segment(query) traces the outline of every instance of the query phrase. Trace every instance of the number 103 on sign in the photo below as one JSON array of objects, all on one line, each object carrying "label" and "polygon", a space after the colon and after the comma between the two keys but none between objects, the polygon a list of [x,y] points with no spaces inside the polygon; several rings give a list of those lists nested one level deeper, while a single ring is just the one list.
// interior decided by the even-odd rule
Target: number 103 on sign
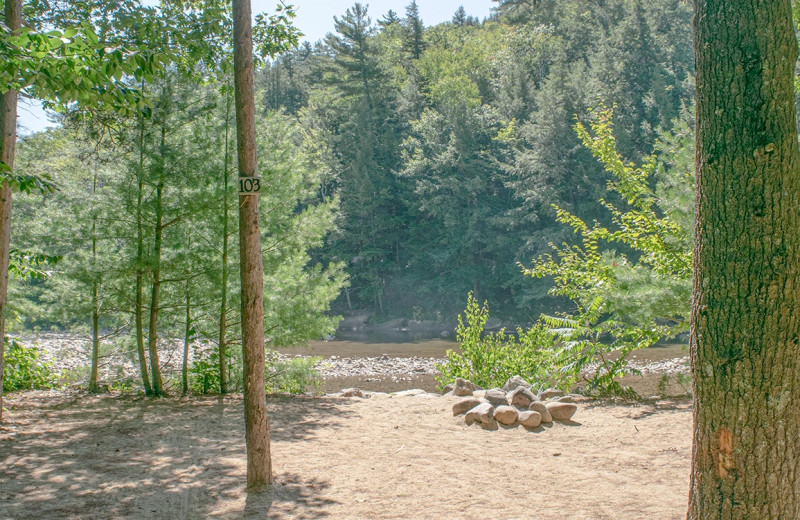
[{"label": "number 103 on sign", "polygon": [[261,187],[260,178],[254,177],[239,177],[238,181],[239,191],[239,195],[260,195]]}]

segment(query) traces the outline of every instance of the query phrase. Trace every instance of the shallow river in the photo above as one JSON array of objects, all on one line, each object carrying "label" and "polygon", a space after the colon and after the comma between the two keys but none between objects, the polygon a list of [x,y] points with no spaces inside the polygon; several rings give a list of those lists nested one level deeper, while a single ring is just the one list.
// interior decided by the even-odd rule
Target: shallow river
[{"label": "shallow river", "polygon": [[[386,334],[353,334],[328,341],[311,341],[308,346],[280,349],[281,352],[289,355],[318,356],[325,358],[323,365],[328,367],[323,390],[331,392],[348,387],[357,387],[367,390],[388,392],[415,388],[433,391],[436,387],[432,366],[444,358],[448,349],[458,350],[458,342],[440,338],[413,338],[401,333]],[[638,366],[650,367],[650,371],[645,370],[644,377],[628,377],[624,381],[645,396],[656,392],[662,372],[674,367],[678,360],[689,355],[685,344],[660,344],[653,347],[633,353],[629,359]],[[668,389],[673,393],[683,393],[680,387],[673,385]]]}]

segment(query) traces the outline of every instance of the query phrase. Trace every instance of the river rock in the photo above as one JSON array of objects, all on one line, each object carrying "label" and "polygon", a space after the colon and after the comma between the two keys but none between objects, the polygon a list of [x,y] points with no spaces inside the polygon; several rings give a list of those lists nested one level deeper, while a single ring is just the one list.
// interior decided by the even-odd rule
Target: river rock
[{"label": "river rock", "polygon": [[453,383],[445,385],[442,389],[442,395],[446,395],[450,394],[454,395],[454,389],[455,387]]},{"label": "river rock", "polygon": [[520,411],[518,414],[518,420],[521,425],[527,428],[536,428],[541,424],[542,420],[542,415],[536,411],[529,410],[527,411]]},{"label": "river rock", "polygon": [[516,409],[511,406],[503,405],[497,407],[494,412],[494,419],[498,422],[505,425],[512,425],[516,422],[518,417],[518,413]]},{"label": "river rock", "polygon": [[530,410],[538,412],[541,416],[541,423],[550,423],[553,421],[552,417],[545,404],[540,401],[534,401],[529,406]]},{"label": "river rock", "polygon": [[362,390],[358,388],[347,388],[342,390],[338,394],[338,396],[343,397],[354,397],[365,398],[364,394]]},{"label": "river rock", "polygon": [[486,391],[484,397],[488,402],[495,406],[507,405],[509,404],[505,394],[502,390],[498,388],[494,388]]},{"label": "river rock", "polygon": [[518,375],[516,375],[509,378],[503,386],[502,389],[507,392],[521,386],[529,389],[533,386]]},{"label": "river rock", "polygon": [[456,402],[453,406],[453,415],[455,416],[463,414],[474,408],[483,402],[479,399],[474,397],[465,397]]},{"label": "river rock", "polygon": [[564,392],[556,389],[550,388],[540,393],[539,397],[543,400],[547,400],[555,397],[559,397],[564,396]]},{"label": "river rock", "polygon": [[550,402],[546,404],[546,408],[554,420],[563,421],[569,421],[577,409],[577,405],[573,403],[557,402]]},{"label": "river rock", "polygon": [[453,391],[455,395],[460,396],[471,396],[475,389],[473,383],[465,379],[461,378],[456,378]]},{"label": "river rock", "polygon": [[536,398],[532,392],[527,388],[523,386],[518,386],[516,389],[508,393],[506,397],[512,406],[516,406],[522,408],[528,408],[532,401],[536,400]]},{"label": "river rock", "polygon": [[468,426],[475,423],[479,423],[484,426],[489,427],[492,425],[493,420],[493,413],[494,409],[490,403],[486,402],[487,403],[482,403],[468,411],[465,416],[465,421]]}]

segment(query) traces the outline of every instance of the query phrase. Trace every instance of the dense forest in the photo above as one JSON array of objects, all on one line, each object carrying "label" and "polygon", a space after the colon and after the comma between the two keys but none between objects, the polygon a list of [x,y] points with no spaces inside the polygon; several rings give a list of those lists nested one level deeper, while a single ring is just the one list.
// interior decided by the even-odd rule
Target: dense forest
[{"label": "dense forest", "polygon": [[[609,221],[600,199],[616,196],[607,189],[609,174],[576,135],[575,122],[592,120],[591,110],[601,105],[613,107],[617,148],[624,159],[640,162],[671,129],[691,102],[693,91],[690,7],[681,0],[500,2],[493,17],[481,22],[459,8],[450,22],[426,28],[414,1],[402,13],[369,13],[366,5],[356,4],[334,19],[334,28],[322,42],[304,44],[265,62],[257,73],[262,165],[269,187],[262,196],[267,331],[275,344],[291,343],[331,333],[335,322],[328,315],[368,310],[377,321],[393,316],[450,320],[464,307],[468,291],[491,302],[496,314],[525,323],[565,303],[548,296],[552,281],[521,276],[520,265],[550,250],[549,243],[575,242],[574,231],[557,220],[555,205],[587,220]],[[162,328],[187,337],[204,336],[225,342],[228,327],[236,328],[236,276],[229,276],[237,260],[235,152],[232,130],[232,95],[225,81],[208,82],[204,75],[173,69],[147,85],[153,106],[139,116],[64,114],[59,128],[25,137],[19,144],[18,171],[51,179],[55,193],[34,192],[17,198],[12,248],[58,262],[41,267],[53,276],[12,284],[9,306],[19,318],[14,328],[88,326],[108,330],[139,324],[138,330]]]},{"label": "dense forest", "polygon": [[[588,111],[601,103],[614,108],[617,145],[624,158],[637,162],[650,153],[659,134],[668,132],[693,95],[690,7],[683,1],[639,2],[629,1],[502,2],[492,19],[481,23],[459,10],[450,22],[426,29],[413,2],[402,16],[389,12],[372,24],[364,6],[356,5],[336,20],[336,30],[316,46],[307,44],[273,62],[262,71],[265,110],[283,110],[312,130],[325,151],[326,166],[334,174],[326,189],[340,196],[340,223],[319,254],[323,260],[345,262],[350,279],[350,306],[371,309],[381,314],[452,316],[464,307],[466,293],[471,289],[479,300],[488,299],[500,314],[529,321],[555,304],[546,298],[550,283],[522,278],[518,265],[550,250],[548,244],[574,240],[570,229],[555,221],[555,204],[588,220],[607,218],[598,200],[606,195],[607,172],[578,139],[573,125],[590,118]],[[341,298],[336,309],[348,308]]]}]

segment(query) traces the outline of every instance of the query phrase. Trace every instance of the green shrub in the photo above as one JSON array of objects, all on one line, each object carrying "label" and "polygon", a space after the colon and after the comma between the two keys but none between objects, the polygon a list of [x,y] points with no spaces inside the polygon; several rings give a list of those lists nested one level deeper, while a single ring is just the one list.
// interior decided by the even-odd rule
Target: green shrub
[{"label": "green shrub", "polygon": [[204,394],[219,391],[219,356],[218,349],[208,350],[203,348],[199,345],[195,344],[193,347],[193,360],[189,368],[189,388],[193,393]]},{"label": "green shrub", "polygon": [[[266,392],[271,393],[286,393],[296,395],[310,390],[318,394],[322,386],[322,377],[314,367],[322,358],[295,358],[283,361],[279,359],[276,352],[267,352],[265,371]],[[219,352],[217,347],[207,344],[194,344],[193,349],[193,361],[189,370],[189,386],[193,393],[203,394],[219,392]],[[228,349],[228,392],[242,392],[242,369],[241,350],[237,348]]]},{"label": "green shrub", "polygon": [[60,374],[60,382],[62,387],[69,387],[74,385],[81,386],[85,386],[89,378],[90,370],[90,366],[77,366],[77,367],[66,369]]},{"label": "green shrub", "polygon": [[441,372],[436,378],[440,386],[451,382],[459,376],[487,388],[501,386],[512,376],[519,375],[538,388],[557,387],[568,390],[575,381],[575,377],[560,370],[555,341],[557,336],[541,324],[535,325],[527,330],[517,329],[517,335],[506,334],[505,328],[496,333],[484,334],[484,328],[489,316],[489,309],[486,303],[481,307],[470,292],[464,318],[459,314],[456,335],[457,340],[461,345],[460,352],[448,350],[446,362],[435,366]]},{"label": "green shrub", "polygon": [[140,383],[137,379],[130,377],[123,378],[117,378],[110,382],[108,386],[109,390],[122,393],[131,393],[135,391],[140,387]]},{"label": "green shrub", "polygon": [[283,361],[273,354],[267,357],[266,376],[267,393],[286,393],[294,395],[300,394],[310,390],[315,394],[320,394],[322,385],[322,378],[315,366],[322,358],[317,357],[293,358]]},{"label": "green shrub", "polygon": [[4,369],[3,390],[7,392],[30,389],[52,388],[58,384],[58,375],[54,372],[52,362],[42,360],[38,349],[34,347],[27,347],[14,338],[6,337],[4,358],[5,362]]},{"label": "green shrub", "polygon": [[554,284],[549,293],[569,298],[576,306],[572,313],[543,317],[540,321],[556,333],[562,346],[557,356],[562,369],[586,381],[586,393],[601,395],[634,395],[633,390],[620,386],[618,378],[639,372],[628,365],[628,356],[635,350],[650,347],[661,338],[669,338],[688,330],[692,256],[692,133],[688,113],[682,115],[671,132],[664,133],[655,148],[660,153],[646,157],[639,166],[624,160],[618,152],[613,132],[612,111],[602,106],[592,113],[590,128],[577,123],[576,131],[585,145],[612,176],[607,189],[619,197],[617,205],[600,200],[611,216],[612,225],[607,227],[596,221],[591,225],[569,211],[556,207],[558,221],[571,227],[579,238],[579,244],[551,245],[554,253],[540,256],[531,268],[522,270],[527,275],[539,278],[552,277]]},{"label": "green shrub", "polygon": [[[193,352],[193,360],[189,368],[189,387],[191,392],[199,394],[218,393],[220,389],[219,358],[219,350],[217,346],[213,346],[207,343],[196,343],[192,346]],[[229,348],[227,352],[228,370],[228,380],[227,391],[232,392],[238,392],[242,390],[241,352],[239,348]]]}]

